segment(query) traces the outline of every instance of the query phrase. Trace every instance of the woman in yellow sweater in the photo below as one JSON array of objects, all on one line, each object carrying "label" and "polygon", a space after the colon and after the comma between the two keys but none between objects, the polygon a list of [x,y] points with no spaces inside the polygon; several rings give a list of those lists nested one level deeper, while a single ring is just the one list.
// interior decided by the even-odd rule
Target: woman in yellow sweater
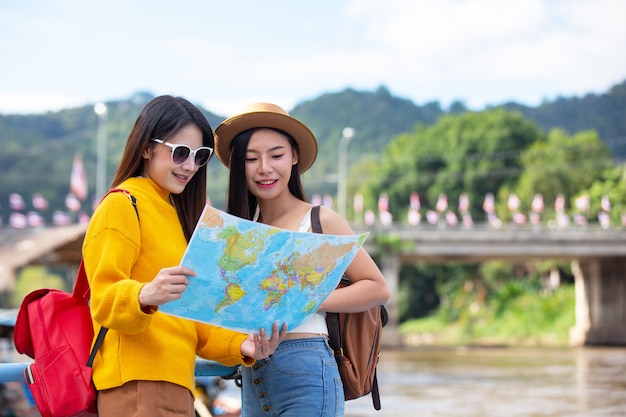
[{"label": "woman in yellow sweater", "polygon": [[134,207],[126,193],[110,193],[98,206],[90,222],[83,246],[84,261],[91,289],[91,308],[96,334],[102,326],[109,329],[93,365],[93,379],[98,392],[99,417],[140,416],[193,416],[194,370],[196,355],[228,365],[251,365],[257,359],[268,357],[285,337],[286,329],[273,328],[271,338],[261,329],[258,334],[248,335],[163,314],[158,311],[158,306],[179,298],[187,285],[187,276],[195,275],[194,271],[178,265],[206,201],[206,165],[213,153],[213,131],[201,112],[187,100],[178,97],[160,96],[148,102],[139,115],[129,135],[112,187],[127,190],[137,203]]}]

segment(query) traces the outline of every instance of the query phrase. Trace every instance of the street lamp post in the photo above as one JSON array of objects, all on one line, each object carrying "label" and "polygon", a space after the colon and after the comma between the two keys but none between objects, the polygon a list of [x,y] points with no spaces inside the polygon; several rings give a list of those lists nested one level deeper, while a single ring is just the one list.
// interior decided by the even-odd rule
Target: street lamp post
[{"label": "street lamp post", "polygon": [[349,143],[354,136],[354,129],[350,127],[345,127],[342,132],[342,137],[339,142],[338,147],[338,201],[338,213],[344,218],[346,218],[346,202],[347,180],[347,147]]},{"label": "street lamp post", "polygon": [[97,151],[96,187],[95,201],[97,201],[104,196],[106,187],[106,172],[107,150],[107,126],[108,112],[106,104],[102,103],[97,103],[94,107],[94,111],[98,117]]}]

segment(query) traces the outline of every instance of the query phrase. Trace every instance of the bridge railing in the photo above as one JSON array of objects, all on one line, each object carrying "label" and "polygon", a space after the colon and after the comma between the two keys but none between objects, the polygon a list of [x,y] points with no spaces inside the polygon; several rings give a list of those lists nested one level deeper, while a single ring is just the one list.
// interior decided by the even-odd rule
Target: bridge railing
[{"label": "bridge railing", "polygon": [[495,225],[485,222],[475,222],[470,226],[460,225],[452,226],[444,223],[432,224],[425,222],[415,225],[400,221],[385,225],[378,222],[372,225],[368,225],[362,222],[350,222],[350,224],[355,231],[376,231],[382,233],[393,231],[402,230],[406,231],[413,230],[436,230],[444,232],[447,231],[491,231],[495,232],[520,231],[571,233],[585,232],[600,233],[612,233],[626,231],[626,225],[618,224],[613,224],[608,227],[603,227],[599,224],[595,223],[590,223],[586,225],[576,225],[560,226],[551,223],[529,224],[518,224],[511,222],[505,222],[501,224]]},{"label": "bridge railing", "polygon": [[[212,376],[221,377],[228,377],[234,375],[237,370],[237,367],[226,366],[216,362],[207,360],[197,360],[195,368],[195,377],[208,377]],[[0,363],[0,383],[3,383],[15,381],[24,381],[24,369],[32,362],[25,362],[21,363]]]}]

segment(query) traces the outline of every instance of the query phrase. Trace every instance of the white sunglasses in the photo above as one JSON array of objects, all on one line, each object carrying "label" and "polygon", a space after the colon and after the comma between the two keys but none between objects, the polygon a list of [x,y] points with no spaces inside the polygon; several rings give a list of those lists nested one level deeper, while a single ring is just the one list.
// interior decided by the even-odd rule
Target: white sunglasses
[{"label": "white sunglasses", "polygon": [[193,151],[189,146],[181,144],[172,144],[153,137],[152,141],[169,147],[172,149],[171,154],[171,160],[174,165],[182,165],[192,154],[194,157],[194,162],[196,166],[201,167],[206,164],[207,164],[213,154],[213,148],[209,147],[200,147]]}]

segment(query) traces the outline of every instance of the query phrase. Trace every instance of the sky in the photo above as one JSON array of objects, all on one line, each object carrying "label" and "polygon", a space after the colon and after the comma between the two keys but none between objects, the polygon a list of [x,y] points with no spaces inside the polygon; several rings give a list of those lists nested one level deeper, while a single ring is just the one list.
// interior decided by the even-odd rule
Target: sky
[{"label": "sky", "polygon": [[626,0],[317,0],[313,2],[282,0],[165,0],[4,0],[0,2],[0,114],[37,113],[131,97],[136,92],[180,95],[216,114],[227,117],[252,101],[271,101],[289,110],[299,103],[350,88],[360,91],[373,91],[384,85],[393,95],[413,101],[417,106],[437,100],[444,108],[457,99],[474,110],[509,101],[535,106],[555,98],[600,94],[626,79]]}]

